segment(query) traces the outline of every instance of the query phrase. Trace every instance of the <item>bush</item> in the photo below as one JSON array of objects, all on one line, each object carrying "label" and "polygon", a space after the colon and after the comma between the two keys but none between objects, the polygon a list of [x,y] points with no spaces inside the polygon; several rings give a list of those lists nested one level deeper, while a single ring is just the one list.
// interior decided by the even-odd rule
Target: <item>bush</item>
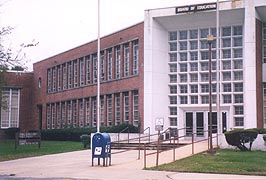
[{"label": "bush", "polygon": [[257,134],[266,134],[266,128],[254,128],[251,130],[255,130],[259,133]]},{"label": "bush", "polygon": [[[257,137],[258,133],[256,130],[252,129],[247,129],[249,130],[236,130],[225,132],[225,135],[227,143],[230,145],[238,147],[241,151],[251,151],[251,148],[254,141]],[[249,143],[249,148],[248,148],[244,145],[247,143]]]},{"label": "bush", "polygon": [[18,131],[19,133],[19,128],[9,128],[4,131],[7,138],[10,139],[15,139],[15,135]]},{"label": "bush", "polygon": [[[42,130],[41,132],[42,140],[46,140],[65,141],[79,141],[81,140],[80,137],[85,134],[89,135],[96,132],[96,128],[67,128],[63,129],[52,129]],[[120,132],[127,127],[129,128],[129,132],[132,133],[137,133],[139,132],[139,128],[132,125],[122,124],[122,125],[110,127],[102,127],[100,128],[100,132],[113,133],[118,133]],[[128,132],[127,130],[123,133],[127,133]]]},{"label": "bush", "polygon": [[84,149],[87,149],[89,147],[91,138],[90,135],[86,134],[84,134],[80,136],[80,139],[83,144]]},{"label": "bush", "polygon": [[263,135],[263,139],[266,143],[266,135]]}]

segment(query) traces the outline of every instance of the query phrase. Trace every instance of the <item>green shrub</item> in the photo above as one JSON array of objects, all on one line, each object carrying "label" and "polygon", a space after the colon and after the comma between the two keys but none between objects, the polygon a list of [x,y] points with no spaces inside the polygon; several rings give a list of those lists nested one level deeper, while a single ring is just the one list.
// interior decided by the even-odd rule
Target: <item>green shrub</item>
[{"label": "green shrub", "polygon": [[87,134],[84,134],[80,136],[80,139],[83,144],[84,149],[87,149],[88,148],[90,144],[91,136]]},{"label": "green shrub", "polygon": [[11,139],[15,139],[15,135],[18,131],[19,133],[19,128],[9,128],[4,131],[5,133],[6,138]]},{"label": "green shrub", "polygon": [[266,134],[266,128],[254,128],[251,130],[255,130],[259,133],[257,134]]},{"label": "green shrub", "polygon": [[[227,143],[230,145],[238,147],[241,151],[251,151],[251,148],[254,141],[257,137],[258,133],[256,130],[252,129],[248,129],[246,130],[236,130],[225,132],[225,135]],[[249,148],[248,148],[244,145],[247,143],[249,143]]]},{"label": "green shrub", "polygon": [[[41,132],[42,140],[46,140],[65,141],[78,141],[82,140],[80,138],[83,134],[87,134],[89,135],[96,132],[96,128],[65,128],[63,129],[52,129],[42,130]],[[139,128],[132,125],[122,124],[122,125],[110,127],[102,127],[100,128],[100,132],[113,133],[118,133],[120,132],[127,127],[129,128],[129,132],[132,133],[137,133],[139,132]],[[128,132],[127,130],[123,133],[127,133]]]}]

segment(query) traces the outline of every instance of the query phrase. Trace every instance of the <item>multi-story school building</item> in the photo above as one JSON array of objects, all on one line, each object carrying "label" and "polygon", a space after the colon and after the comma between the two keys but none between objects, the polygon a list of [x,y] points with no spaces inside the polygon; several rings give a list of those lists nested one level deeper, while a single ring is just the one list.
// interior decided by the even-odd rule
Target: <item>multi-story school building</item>
[{"label": "multi-story school building", "polygon": [[[189,136],[193,132],[200,136],[205,136],[204,131],[208,129],[209,97],[209,90],[212,90],[212,123],[214,128],[220,132],[237,128],[259,128],[266,127],[266,2],[262,0],[235,0],[220,2],[218,6],[216,2],[204,4],[146,10],[144,21],[101,38],[100,71],[101,90],[100,99],[100,120],[101,126],[112,126],[125,123],[141,126],[142,130],[149,126],[154,133],[157,120],[163,120],[163,128],[186,128],[185,134]],[[3,92],[2,96],[8,99],[8,108],[1,109],[1,129],[12,127],[19,127],[23,129],[47,129],[77,127],[96,127],[97,99],[97,41],[93,41],[33,64],[33,73],[8,74],[9,79]],[[18,81],[19,85],[12,83],[12,78],[25,78],[31,78],[30,82]],[[209,82],[209,52],[211,52],[211,89]],[[207,38],[209,34],[214,36],[210,50]],[[28,99],[22,94],[29,90]],[[219,22],[217,27],[217,13]]]}]

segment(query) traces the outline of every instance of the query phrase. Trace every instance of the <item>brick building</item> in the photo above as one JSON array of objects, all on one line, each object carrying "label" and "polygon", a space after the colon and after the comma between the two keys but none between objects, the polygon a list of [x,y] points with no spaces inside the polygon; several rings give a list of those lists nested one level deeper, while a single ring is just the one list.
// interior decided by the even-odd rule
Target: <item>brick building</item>
[{"label": "brick building", "polygon": [[[146,10],[144,22],[132,26],[101,38],[100,72],[101,86],[101,94],[100,99],[101,109],[100,116],[102,126],[111,126],[126,123],[136,125],[140,124],[143,129],[149,127],[155,132],[156,119],[164,119],[164,129],[170,127],[186,129],[185,135],[190,136],[193,131],[198,137],[207,136],[205,132],[209,127],[208,116],[209,91],[211,88],[213,103],[212,124],[219,132],[239,128],[245,128],[266,127],[266,4],[264,0],[236,0],[220,2],[219,6],[213,3]],[[31,85],[22,87],[31,87],[32,91],[30,110],[28,119],[20,116],[19,125],[23,122],[32,122],[33,128],[51,129],[55,128],[96,126],[96,116],[97,45],[97,41],[93,41],[33,64],[34,73],[27,74],[32,78]],[[209,74],[207,34],[212,34],[214,38],[211,51],[212,71],[212,84],[210,89],[208,82]],[[216,22],[216,11],[219,7],[220,22],[217,35]]]}]

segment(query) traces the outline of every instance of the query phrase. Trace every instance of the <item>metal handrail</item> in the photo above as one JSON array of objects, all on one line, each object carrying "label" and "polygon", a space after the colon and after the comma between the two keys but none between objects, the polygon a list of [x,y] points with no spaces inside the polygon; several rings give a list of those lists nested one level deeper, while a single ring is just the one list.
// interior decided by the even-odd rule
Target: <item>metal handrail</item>
[{"label": "metal handrail", "polygon": [[127,132],[128,134],[128,143],[129,143],[129,127],[124,128],[122,131],[121,130],[118,134],[118,141],[116,142],[120,143],[120,133],[122,133],[127,130],[128,130]]}]

